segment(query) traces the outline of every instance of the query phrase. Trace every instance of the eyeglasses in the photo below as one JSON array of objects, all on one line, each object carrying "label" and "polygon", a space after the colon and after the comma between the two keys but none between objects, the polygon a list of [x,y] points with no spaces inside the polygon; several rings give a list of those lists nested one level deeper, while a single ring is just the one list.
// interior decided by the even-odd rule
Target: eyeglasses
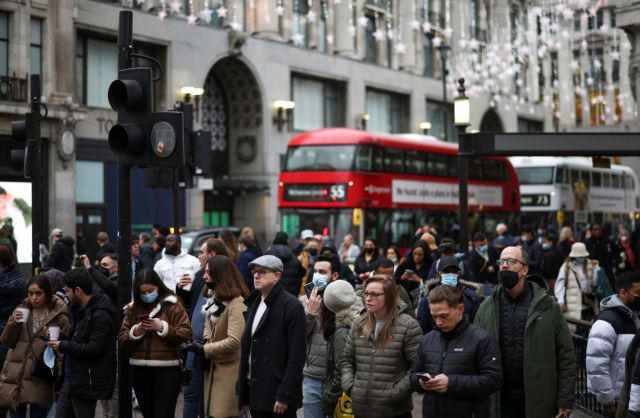
[{"label": "eyeglasses", "polygon": [[509,266],[513,266],[519,263],[523,265],[527,265],[526,264],[519,260],[515,258],[508,258],[504,259],[500,259],[496,260],[496,263],[499,267],[506,263]]},{"label": "eyeglasses", "polygon": [[267,274],[273,272],[269,270],[252,270],[252,276],[258,275],[259,277],[263,277]]},{"label": "eyeglasses", "polygon": [[365,298],[371,297],[372,298],[378,298],[384,295],[384,293],[374,292],[369,292],[365,291],[364,294]]}]

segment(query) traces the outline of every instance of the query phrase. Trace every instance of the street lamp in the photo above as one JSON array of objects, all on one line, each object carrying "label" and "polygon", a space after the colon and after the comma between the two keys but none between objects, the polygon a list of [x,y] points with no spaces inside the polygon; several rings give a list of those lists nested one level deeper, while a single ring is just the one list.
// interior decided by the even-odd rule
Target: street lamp
[{"label": "street lamp", "polygon": [[467,158],[468,143],[469,138],[466,133],[466,129],[470,124],[470,105],[469,98],[465,95],[464,78],[459,79],[458,95],[454,100],[454,122],[457,129],[459,150],[458,155],[459,198],[460,229],[459,230],[459,251],[467,255],[469,238],[468,229],[468,189]]},{"label": "street lamp", "polygon": [[443,119],[444,141],[448,141],[448,132],[447,125],[448,127],[447,108],[447,102],[446,81],[448,73],[447,64],[447,56],[450,49],[450,46],[442,42],[440,45],[436,47],[439,51],[442,65],[442,79],[443,101]]},{"label": "street lamp", "polygon": [[419,128],[420,132],[424,135],[428,135],[428,133],[432,126],[430,122],[426,121],[424,121],[419,124]]}]

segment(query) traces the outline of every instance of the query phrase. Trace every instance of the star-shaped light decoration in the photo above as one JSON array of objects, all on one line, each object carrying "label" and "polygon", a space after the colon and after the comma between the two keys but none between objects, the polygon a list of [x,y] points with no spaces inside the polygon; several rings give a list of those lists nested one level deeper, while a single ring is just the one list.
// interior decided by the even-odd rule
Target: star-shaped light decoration
[{"label": "star-shaped light decoration", "polygon": [[362,16],[358,18],[358,22],[359,26],[364,27],[366,27],[368,22],[368,19],[364,16]]},{"label": "star-shaped light decoration", "polygon": [[420,22],[414,19],[410,23],[410,27],[414,30],[418,30],[420,27]]},{"label": "star-shaped light decoration", "polygon": [[341,0],[335,0],[333,1],[334,5],[336,5],[341,4]]},{"label": "star-shaped light decoration", "polygon": [[388,29],[387,32],[387,38],[391,40],[393,40],[395,36],[394,31],[392,29]]},{"label": "star-shaped light decoration", "polygon": [[173,0],[170,4],[170,9],[171,13],[175,14],[179,14],[180,13],[181,5],[179,1],[177,0]]},{"label": "star-shaped light decoration", "polygon": [[587,85],[593,85],[594,81],[594,80],[590,75],[586,80]]},{"label": "star-shaped light decoration", "polygon": [[468,45],[471,50],[477,50],[479,46],[479,41],[474,38],[470,40]]},{"label": "star-shaped light decoration", "polygon": [[300,33],[294,33],[291,38],[295,46],[299,46],[303,45],[304,41],[304,35]]},{"label": "star-shaped light decoration", "polygon": [[566,9],[562,11],[562,16],[565,21],[572,21],[574,17],[574,12],[572,9],[568,8],[566,8]]},{"label": "star-shaped light decoration", "polygon": [[432,42],[434,47],[437,48],[442,44],[442,39],[439,37],[435,37]]},{"label": "star-shaped light decoration", "polygon": [[356,35],[356,31],[357,31],[355,26],[354,25],[350,25],[348,29],[351,36],[355,36]]},{"label": "star-shaped light decoration", "polygon": [[571,70],[574,71],[578,70],[579,68],[579,62],[576,60],[572,60],[569,65]]},{"label": "star-shaped light decoration", "polygon": [[217,14],[219,18],[224,18],[227,16],[228,10],[222,5],[216,10],[216,14]]},{"label": "star-shaped light decoration", "polygon": [[613,50],[615,51],[611,51],[610,56],[612,60],[619,61],[620,59],[620,55],[619,51]]},{"label": "star-shaped light decoration", "polygon": [[197,17],[193,14],[190,14],[187,18],[187,23],[190,25],[195,25],[197,21]]},{"label": "star-shaped light decoration", "polygon": [[201,20],[208,24],[211,22],[212,14],[212,10],[207,7],[204,8],[204,9],[200,11],[199,16]]},{"label": "star-shaped light decoration", "polygon": [[581,49],[586,51],[588,47],[588,44],[586,40],[582,40],[581,45]]},{"label": "star-shaped light decoration", "polygon": [[427,21],[428,22],[424,22],[422,26],[422,29],[424,33],[428,33],[431,32],[432,28],[431,23]]},{"label": "star-shaped light decoration", "polygon": [[383,41],[385,37],[385,35],[384,31],[378,29],[373,33],[373,37],[374,37],[376,41]]},{"label": "star-shaped light decoration", "polygon": [[237,32],[241,30],[242,28],[242,24],[237,21],[235,21],[231,23],[231,29]]},{"label": "star-shaped light decoration", "polygon": [[400,55],[404,55],[406,51],[407,47],[408,46],[404,43],[400,41],[400,42],[395,43],[394,47],[394,51],[398,54]]},{"label": "star-shaped light decoration", "polygon": [[609,33],[610,28],[605,24],[603,24],[599,29],[599,30],[602,34],[606,34]]},{"label": "star-shaped light decoration", "polygon": [[593,64],[596,69],[598,69],[602,68],[602,64],[600,60],[596,59],[594,59]]},{"label": "star-shaped light decoration", "polygon": [[278,15],[281,16],[284,14],[284,7],[282,5],[278,5],[275,10]]},{"label": "star-shaped light decoration", "polygon": [[314,11],[310,9],[306,16],[308,21],[308,22],[312,23],[316,21],[316,15]]},{"label": "star-shaped light decoration", "polygon": [[458,40],[460,48],[464,49],[467,45],[467,40],[464,38],[462,38]]},{"label": "star-shaped light decoration", "polygon": [[447,39],[450,38],[451,38],[453,31],[451,27],[448,27],[443,30],[443,34]]},{"label": "star-shaped light decoration", "polygon": [[326,37],[327,43],[329,45],[333,45],[334,43],[334,36],[332,34],[328,34]]},{"label": "star-shaped light decoration", "polygon": [[166,18],[167,14],[165,10],[161,10],[158,14],[158,18],[161,20],[164,20]]}]

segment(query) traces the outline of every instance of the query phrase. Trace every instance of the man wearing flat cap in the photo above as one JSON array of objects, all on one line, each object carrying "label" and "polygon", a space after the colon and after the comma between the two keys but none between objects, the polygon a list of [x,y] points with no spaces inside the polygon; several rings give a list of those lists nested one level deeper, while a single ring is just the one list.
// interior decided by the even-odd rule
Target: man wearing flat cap
[{"label": "man wearing flat cap", "polygon": [[302,373],[305,361],[306,347],[305,329],[306,325],[304,309],[299,300],[284,289],[280,283],[284,264],[277,257],[265,254],[249,263],[255,290],[245,301],[248,307],[244,332],[241,339],[241,358],[237,389],[241,409],[249,409],[253,418],[280,417],[296,417],[296,410],[302,406]]}]

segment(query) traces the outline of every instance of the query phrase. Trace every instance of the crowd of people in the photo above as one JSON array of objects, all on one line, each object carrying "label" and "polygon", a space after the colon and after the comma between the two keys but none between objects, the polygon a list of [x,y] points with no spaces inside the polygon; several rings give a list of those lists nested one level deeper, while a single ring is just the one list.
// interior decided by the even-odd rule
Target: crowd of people
[{"label": "crowd of people", "polygon": [[118,417],[117,356],[126,353],[135,406],[145,418],[174,418],[181,391],[183,418],[294,417],[301,407],[306,418],[341,417],[348,412],[358,417],[411,418],[414,393],[422,394],[422,417],[476,417],[509,418],[568,417],[574,407],[577,365],[572,338],[579,320],[592,322],[586,352],[587,384],[607,417],[640,417],[640,317],[640,276],[637,253],[640,236],[621,227],[613,238],[595,224],[577,241],[570,227],[562,228],[557,238],[553,230],[524,226],[512,237],[504,224],[498,224],[494,240],[475,232],[465,253],[452,238],[426,225],[417,230],[410,248],[380,248],[375,239],[346,235],[339,245],[307,228],[297,238],[278,231],[270,245],[261,246],[253,230],[246,226],[238,235],[226,230],[202,243],[194,257],[182,245],[180,236],[157,224],[150,233],[133,234],[131,245],[131,299],[120,316],[116,312],[119,276],[117,251],[104,231],[96,235],[97,251],[91,260],[71,237],[54,228],[43,272],[27,280],[17,267],[14,245],[8,240],[0,243],[0,417],[94,418],[98,401],[105,417]]}]

